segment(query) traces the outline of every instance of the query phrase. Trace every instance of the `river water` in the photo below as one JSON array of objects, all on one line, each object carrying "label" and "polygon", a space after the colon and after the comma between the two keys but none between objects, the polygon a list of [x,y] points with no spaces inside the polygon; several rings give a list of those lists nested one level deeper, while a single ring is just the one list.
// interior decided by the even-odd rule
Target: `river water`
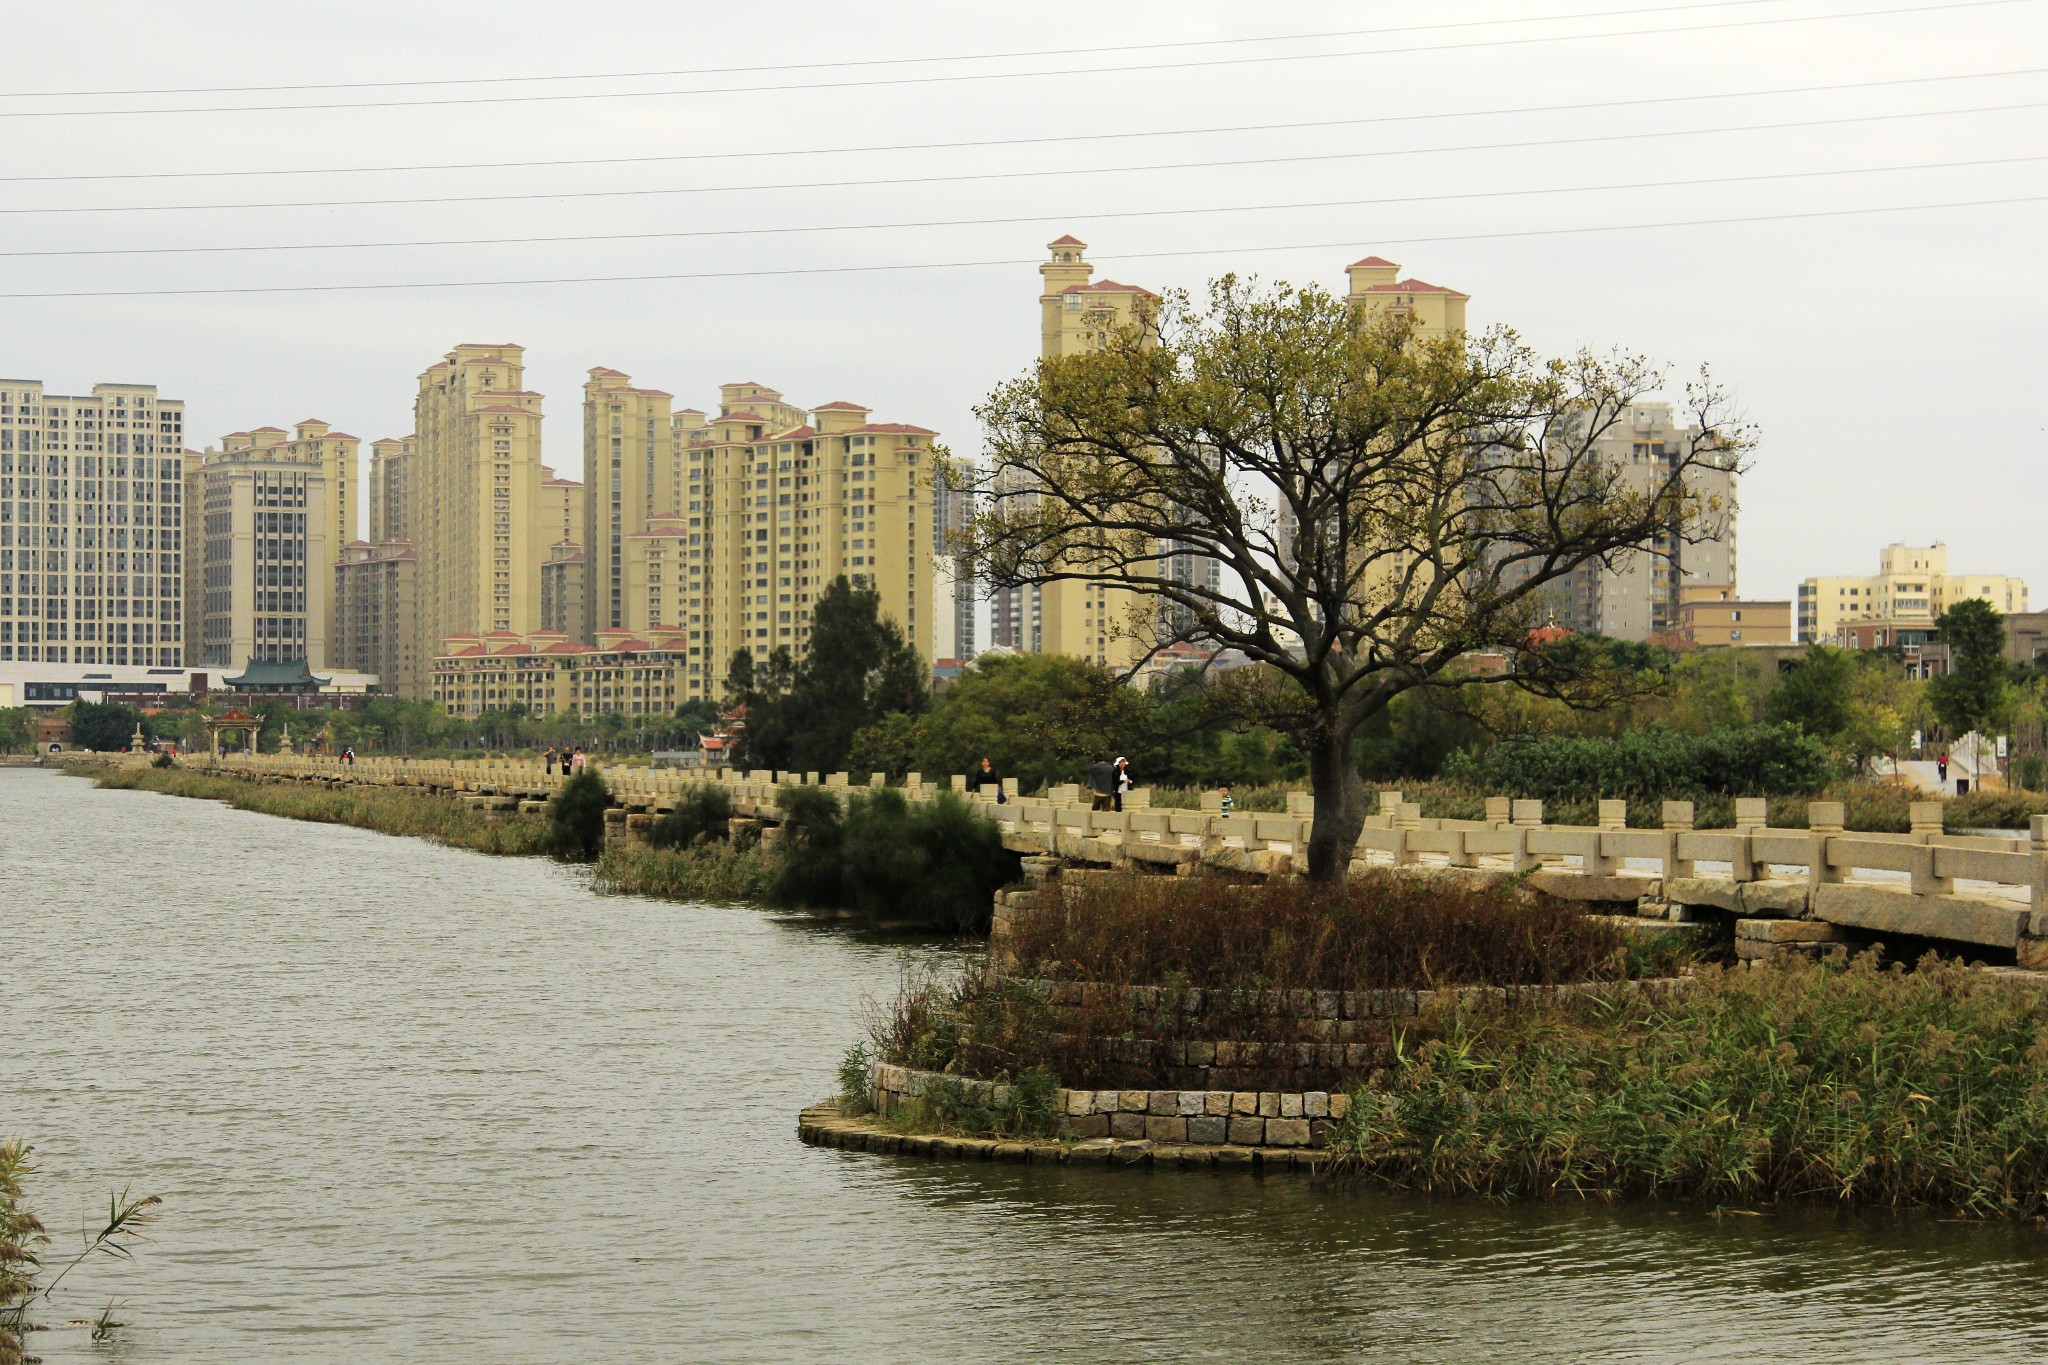
[{"label": "river water", "polygon": [[2027,1229],[1808,1211],[1717,1219],[1701,1209],[1441,1203],[1290,1178],[946,1164],[806,1148],[794,1137],[797,1109],[828,1094],[867,997],[946,949],[880,941],[756,911],[593,896],[578,871],[140,793],[106,792],[47,772],[0,770],[0,1132],[32,1139],[43,1161],[32,1194],[62,1247],[120,1185],[164,1196],[164,1218],[135,1264],[88,1267],[59,1307],[81,1317],[118,1297],[119,1344],[95,1348],[78,1327],[35,1334],[31,1349],[56,1362],[441,1362],[1353,1360],[1395,1362],[1869,1360],[2005,1361],[2035,1357],[2048,1327],[2048,1235]]}]

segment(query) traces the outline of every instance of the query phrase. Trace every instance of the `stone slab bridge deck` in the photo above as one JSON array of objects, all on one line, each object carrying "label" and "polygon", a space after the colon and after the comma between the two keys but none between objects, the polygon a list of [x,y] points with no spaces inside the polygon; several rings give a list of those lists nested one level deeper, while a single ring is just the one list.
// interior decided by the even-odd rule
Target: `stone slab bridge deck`
[{"label": "stone slab bridge deck", "polygon": [[[1879,936],[1907,936],[2013,955],[2019,966],[2048,970],[2048,817],[2034,816],[2027,836],[1946,835],[1938,802],[1914,804],[1908,834],[1846,833],[1841,802],[1810,802],[1807,829],[1770,829],[1763,799],[1737,799],[1734,829],[1695,830],[1692,802],[1665,802],[1662,829],[1626,829],[1626,803],[1602,800],[1597,827],[1545,824],[1541,801],[1488,798],[1484,820],[1427,819],[1398,792],[1384,792],[1357,841],[1351,869],[1389,867],[1439,875],[1524,876],[1538,890],[1646,918],[1687,923],[1715,913],[1735,917],[1739,955],[1758,959]],[[1285,876],[1303,871],[1313,798],[1292,793],[1286,813],[1223,814],[1211,792],[1202,810],[1151,808],[1146,790],[1128,793],[1123,811],[1093,811],[1077,786],[1054,787],[1040,797],[1021,798],[1010,778],[1002,804],[954,776],[944,787],[913,772],[900,788],[913,801],[951,789],[1000,826],[1005,846],[1022,855],[1087,866]],[[335,758],[263,755],[221,758],[218,769],[263,778],[424,789],[453,795],[493,814],[539,811],[560,781],[535,760],[360,758],[351,766]],[[845,774],[675,770],[593,765],[613,791],[612,837],[637,838],[694,787],[714,783],[730,793],[737,816],[774,826],[781,787],[812,784],[842,794],[886,783],[881,773],[860,784]]]}]

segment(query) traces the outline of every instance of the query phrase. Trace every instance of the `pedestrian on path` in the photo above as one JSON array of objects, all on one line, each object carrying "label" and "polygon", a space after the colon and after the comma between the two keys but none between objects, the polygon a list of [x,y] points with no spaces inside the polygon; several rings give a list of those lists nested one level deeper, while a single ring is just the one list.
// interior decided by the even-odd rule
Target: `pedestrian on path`
[{"label": "pedestrian on path", "polygon": [[1234,800],[1229,786],[1226,784],[1219,787],[1219,794],[1220,800],[1219,807],[1221,814],[1230,815],[1235,811]]},{"label": "pedestrian on path", "polygon": [[544,756],[546,775],[551,779],[554,775],[557,762],[557,751],[551,746],[546,749]]},{"label": "pedestrian on path", "polygon": [[1110,810],[1115,799],[1117,772],[1116,768],[1109,762],[1098,760],[1089,767],[1088,785],[1093,798],[1091,809],[1095,811]]},{"label": "pedestrian on path", "polygon": [[344,748],[343,757],[346,766],[354,767],[355,762],[355,757],[352,746],[349,746]]},{"label": "pedestrian on path", "polygon": [[1115,761],[1115,775],[1114,810],[1120,813],[1123,809],[1124,795],[1133,788],[1128,761],[1125,757],[1119,756]]},{"label": "pedestrian on path", "polygon": [[587,756],[580,746],[575,746],[571,760],[574,771],[579,774],[585,770],[587,763]]},{"label": "pedestrian on path", "polygon": [[1936,763],[1939,783],[1945,788],[1948,780],[1949,754],[1943,749],[1937,756]]},{"label": "pedestrian on path", "polygon": [[989,757],[985,756],[981,759],[975,782],[985,798],[993,787],[993,799],[999,804],[1005,804],[1008,800],[1001,781]]}]

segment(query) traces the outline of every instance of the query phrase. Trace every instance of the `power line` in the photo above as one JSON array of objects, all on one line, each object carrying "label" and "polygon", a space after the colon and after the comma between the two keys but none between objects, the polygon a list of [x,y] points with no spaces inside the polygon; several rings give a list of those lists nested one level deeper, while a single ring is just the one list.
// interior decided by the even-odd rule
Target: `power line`
[{"label": "power line", "polygon": [[[985,260],[747,269],[643,274],[448,281],[27,292],[0,293],[0,299],[15,300],[357,292],[502,287],[563,284],[639,283],[804,276],[865,274],[1023,266],[1035,263],[1015,257]],[[1380,239],[1381,247],[1512,239],[1850,217],[2048,202],[2048,194],[1998,198],[1651,222]],[[1119,253],[1110,260],[1145,260],[1294,251],[1357,249],[1356,238],[1349,241],[1205,248]]]},{"label": "power line", "polygon": [[1802,94],[1831,93],[2048,74],[2048,66],[1993,71],[1753,90],[1635,98],[1621,100],[1368,116],[1355,118],[1260,124],[917,143],[685,153],[641,156],[474,163],[431,163],[376,167],[306,167],[261,169],[0,176],[0,183],[42,183],[391,173],[622,165],[918,151],[951,150],[1317,129],[1451,119],[1601,110]]},{"label": "power line", "polygon": [[276,85],[0,92],[0,98],[105,98],[153,95],[275,93],[315,90],[365,89],[531,83],[553,81],[645,79],[839,69],[881,66],[1091,55],[1114,52],[1190,49],[1280,42],[1315,41],[1425,31],[1494,27],[1541,22],[1558,22],[1788,3],[1792,0],[1696,0],[1690,3],[1559,14],[1202,40],[1118,44],[1104,47],[1063,48],[778,64],[748,67],[722,66],[712,68],[290,84]]},{"label": "power line", "polygon": [[551,244],[769,236],[790,234],[1001,226],[1045,222],[1118,220],[1210,214],[1371,207],[1471,200],[1681,188],[2024,164],[2048,161],[2048,153],[1994,158],[1605,184],[1455,192],[1388,197],[1097,212],[1070,211],[1001,217],[621,233],[359,242],[19,250],[0,250],[0,259],[209,254]]},{"label": "power line", "polygon": [[986,72],[767,85],[718,86],[648,91],[571,92],[316,103],[214,106],[157,106],[110,109],[0,110],[0,119],[316,111],[654,98],[818,91],[1088,75],[1143,73],[1206,68],[1418,54],[1431,52],[1524,46],[1620,37],[1642,37],[1972,9],[2033,3],[2037,0],[1952,0],[1948,3],[1923,4],[1816,15],[1785,16],[1581,34],[1543,35],[1390,48],[1158,62],[1021,72]]},{"label": "power line", "polygon": [[0,216],[99,214],[103,213],[239,211],[263,209],[367,207],[544,200],[603,199],[652,196],[875,187],[1029,179],[1082,174],[1105,174],[1294,164],[1393,157],[1602,144],[1664,138],[1890,122],[1913,119],[2032,110],[2048,106],[2048,100],[1955,109],[1840,116],[1710,128],[1649,131],[1420,148],[1377,148],[1372,150],[1101,167],[1062,167],[1053,169],[737,185],[304,201],[266,201],[220,204],[122,205],[0,208]]}]

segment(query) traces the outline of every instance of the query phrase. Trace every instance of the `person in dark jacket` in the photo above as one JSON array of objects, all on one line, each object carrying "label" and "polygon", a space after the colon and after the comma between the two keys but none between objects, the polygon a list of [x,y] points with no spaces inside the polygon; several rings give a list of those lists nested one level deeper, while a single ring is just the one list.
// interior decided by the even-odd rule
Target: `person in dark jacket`
[{"label": "person in dark jacket", "polygon": [[1092,809],[1096,811],[1111,810],[1117,789],[1117,770],[1110,762],[1098,760],[1089,766],[1088,785],[1093,798]]},{"label": "person in dark jacket", "polygon": [[975,778],[976,785],[986,798],[993,788],[993,799],[999,804],[1004,804],[1008,800],[1001,781],[989,757],[985,756],[981,759]]}]

